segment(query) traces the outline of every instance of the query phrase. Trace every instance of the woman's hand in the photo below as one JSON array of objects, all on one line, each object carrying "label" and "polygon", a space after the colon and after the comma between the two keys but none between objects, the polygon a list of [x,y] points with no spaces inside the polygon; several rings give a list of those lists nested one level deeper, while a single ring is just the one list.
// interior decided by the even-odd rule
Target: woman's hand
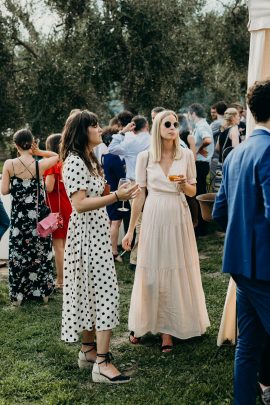
[{"label": "woman's hand", "polygon": [[175,181],[179,187],[180,189],[180,191],[185,192],[185,187],[187,183],[187,179],[185,175],[181,174],[180,176],[179,174],[179,180]]},{"label": "woman's hand", "polygon": [[57,153],[56,153],[52,151],[45,150],[41,150],[36,142],[33,142],[31,147],[31,151],[32,155],[37,156],[43,157],[46,158],[57,157],[59,158]]},{"label": "woman's hand", "polygon": [[138,185],[136,184],[131,187],[130,188],[129,184],[123,184],[116,190],[118,198],[120,201],[124,201],[132,199],[134,199],[140,191],[140,189]]},{"label": "woman's hand", "polygon": [[33,142],[31,148],[31,154],[35,156],[39,156],[39,152],[40,152],[38,145],[36,142]]},{"label": "woman's hand", "polygon": [[122,242],[122,246],[125,251],[130,251],[131,249],[131,245],[133,238],[133,232],[130,231],[129,230],[123,239]]}]

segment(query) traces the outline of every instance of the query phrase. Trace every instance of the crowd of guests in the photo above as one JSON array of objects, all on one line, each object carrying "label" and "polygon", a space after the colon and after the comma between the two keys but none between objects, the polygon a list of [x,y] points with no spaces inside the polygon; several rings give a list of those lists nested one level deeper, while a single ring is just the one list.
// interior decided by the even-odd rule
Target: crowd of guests
[{"label": "crowd of guests", "polygon": [[[196,196],[207,192],[209,180],[219,189],[218,197],[224,193],[223,178],[218,176],[232,150],[245,140],[245,109],[238,103],[228,105],[222,100],[211,107],[212,123],[208,123],[203,105],[191,104],[185,114],[178,114],[162,107],[154,107],[151,112],[151,126],[146,117],[123,111],[111,120],[108,126],[102,129],[97,115],[87,110],[71,110],[61,134],[51,134],[46,141],[46,150],[40,150],[29,129],[18,130],[13,137],[19,157],[5,161],[3,169],[1,193],[12,195],[9,253],[9,281],[11,302],[20,306],[25,299],[42,298],[45,304],[55,287],[63,291],[62,340],[76,343],[82,336],[82,344],[78,357],[79,368],[91,368],[93,382],[126,383],[131,379],[124,375],[113,365],[110,350],[111,331],[119,324],[118,302],[119,294],[114,262],[122,262],[118,244],[120,227],[123,222],[126,235],[121,243],[124,251],[130,251],[130,269],[136,270],[129,312],[129,341],[136,345],[146,333],[161,334],[161,352],[170,353],[173,349],[173,338],[186,339],[204,334],[210,324],[202,286],[196,238],[207,234],[207,223],[203,220]],[[58,213],[58,228],[49,237],[43,238],[37,234],[37,222],[50,212]],[[8,217],[4,216],[0,229],[0,237],[9,225]],[[56,281],[53,277],[52,246],[55,258]],[[219,216],[216,203],[215,216]],[[263,391],[269,389],[265,384]]]}]

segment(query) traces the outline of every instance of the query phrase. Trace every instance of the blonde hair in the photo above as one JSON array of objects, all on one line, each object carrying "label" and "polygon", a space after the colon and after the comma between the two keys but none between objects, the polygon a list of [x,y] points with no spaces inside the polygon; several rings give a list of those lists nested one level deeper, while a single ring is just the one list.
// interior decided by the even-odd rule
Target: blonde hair
[{"label": "blonde hair", "polygon": [[227,128],[231,127],[233,125],[232,121],[234,117],[235,118],[238,113],[238,110],[236,108],[230,107],[225,111],[221,128],[223,131]]},{"label": "blonde hair", "polygon": [[[151,146],[150,151],[154,162],[161,162],[162,141],[160,132],[160,128],[162,120],[166,117],[170,115],[174,115],[178,123],[178,118],[176,113],[170,110],[166,110],[161,112],[156,115],[153,121],[153,125],[151,131]],[[178,135],[174,141],[174,159],[177,160],[181,159],[182,155],[179,133]]]}]

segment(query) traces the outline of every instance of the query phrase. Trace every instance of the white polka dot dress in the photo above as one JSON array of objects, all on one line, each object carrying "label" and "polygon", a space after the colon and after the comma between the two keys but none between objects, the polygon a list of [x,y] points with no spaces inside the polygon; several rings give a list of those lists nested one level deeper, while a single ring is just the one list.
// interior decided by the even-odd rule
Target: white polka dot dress
[{"label": "white polka dot dress", "polygon": [[[119,324],[118,309],[119,298],[117,281],[111,246],[110,236],[109,221],[105,207],[83,213],[77,213],[74,208],[71,214],[67,236],[64,259],[64,280],[62,326],[62,340],[69,342],[78,341],[80,333],[84,330],[91,331],[94,327],[98,331],[111,329]],[[102,177],[91,175],[81,158],[75,155],[69,155],[64,164],[63,177],[66,190],[69,197],[76,191],[85,190],[88,197],[100,197],[104,189],[104,181]]]}]

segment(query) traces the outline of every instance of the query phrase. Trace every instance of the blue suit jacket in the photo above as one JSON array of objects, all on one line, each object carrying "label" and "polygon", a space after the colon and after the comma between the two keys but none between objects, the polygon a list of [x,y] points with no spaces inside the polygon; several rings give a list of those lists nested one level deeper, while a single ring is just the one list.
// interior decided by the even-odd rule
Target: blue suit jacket
[{"label": "blue suit jacket", "polygon": [[257,128],[247,140],[232,151],[226,159],[223,169],[223,180],[214,205],[213,218],[222,225],[226,227],[223,262],[223,272],[242,275],[246,277],[270,281],[270,133]]}]

